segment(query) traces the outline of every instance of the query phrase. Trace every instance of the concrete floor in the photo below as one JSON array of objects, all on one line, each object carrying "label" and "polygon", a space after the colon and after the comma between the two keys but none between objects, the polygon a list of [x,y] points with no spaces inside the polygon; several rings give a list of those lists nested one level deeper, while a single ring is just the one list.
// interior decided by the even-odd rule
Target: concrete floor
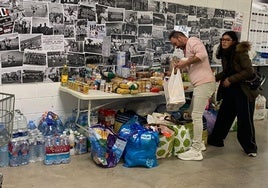
[{"label": "concrete floor", "polygon": [[262,188],[267,187],[268,183],[268,120],[255,122],[256,132],[256,137],[259,150],[257,158],[251,158],[244,154],[236,139],[236,132],[230,132],[225,142],[225,147],[221,148],[217,148],[209,145],[204,153],[204,161],[182,161],[176,158],[163,159],[159,160],[159,166],[151,169],[141,168],[127,168],[122,166],[123,163],[119,163],[115,168],[105,169],[96,166],[91,160],[88,154],[77,156],[72,156],[70,164],[47,166],[40,162],[30,164],[25,166],[15,167],[0,168],[0,172],[2,172],[4,176],[3,188],[58,188],[62,187],[67,188],[73,187],[80,188],[135,188],[178,188],[182,187],[193,188],[235,188],[239,187],[248,188]]}]

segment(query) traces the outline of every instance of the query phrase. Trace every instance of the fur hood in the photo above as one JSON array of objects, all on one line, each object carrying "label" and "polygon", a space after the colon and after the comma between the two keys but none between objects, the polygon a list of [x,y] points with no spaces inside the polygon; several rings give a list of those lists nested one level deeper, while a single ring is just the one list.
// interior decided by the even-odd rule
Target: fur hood
[{"label": "fur hood", "polygon": [[236,52],[246,52],[250,51],[251,47],[251,44],[247,41],[243,41],[239,43],[236,47]]}]

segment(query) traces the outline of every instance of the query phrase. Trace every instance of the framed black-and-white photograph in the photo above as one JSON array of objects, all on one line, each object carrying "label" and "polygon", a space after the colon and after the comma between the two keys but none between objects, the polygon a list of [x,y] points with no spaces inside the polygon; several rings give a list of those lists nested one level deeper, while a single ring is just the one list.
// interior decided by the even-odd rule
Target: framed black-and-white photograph
[{"label": "framed black-and-white photograph", "polygon": [[136,41],[137,36],[133,35],[122,35],[122,41],[123,43],[127,43],[130,44],[131,43],[135,43]]},{"label": "framed black-and-white photograph", "polygon": [[172,44],[170,43],[172,42],[169,42],[165,41],[164,48],[164,53],[166,54],[173,53],[174,52],[174,48]]},{"label": "framed black-and-white photograph", "polygon": [[23,64],[23,52],[15,51],[5,51],[7,52],[2,52],[1,55],[1,68],[5,68],[12,67],[22,66]]},{"label": "framed black-and-white photograph", "polygon": [[24,49],[23,64],[26,65],[30,65],[45,66],[46,64],[46,53],[41,51],[34,50],[30,50],[26,49],[25,51]]},{"label": "framed black-and-white photograph", "polygon": [[73,39],[65,39],[64,44],[64,51],[67,52],[81,52],[82,54],[83,50],[83,42],[81,41],[77,41]]},{"label": "framed black-and-white photograph", "polygon": [[55,24],[57,25],[53,25],[53,35],[64,35],[65,28],[64,24]]},{"label": "framed black-and-white photograph", "polygon": [[107,6],[111,7],[115,7],[115,1],[117,0],[98,0],[98,4]]},{"label": "framed black-and-white photograph", "polygon": [[131,35],[137,35],[137,25],[136,24],[132,24],[124,23],[123,26],[122,34]]},{"label": "framed black-and-white photograph", "polygon": [[21,34],[23,35],[19,35],[20,42],[19,40],[20,46],[20,51],[24,51],[25,49],[38,50],[42,49],[42,45],[41,40],[42,35],[40,34]]},{"label": "framed black-and-white photograph", "polygon": [[53,67],[49,67],[45,69],[44,78],[44,82],[59,82],[60,80],[60,68]]},{"label": "framed black-and-white photograph", "polygon": [[0,35],[0,51],[13,50],[19,50],[19,38],[17,33],[13,33],[15,34],[10,34]]},{"label": "framed black-and-white photograph", "polygon": [[224,10],[224,16],[225,18],[229,18],[234,19],[235,17],[235,11],[229,10]]},{"label": "framed black-and-white photograph", "polygon": [[108,21],[111,22],[123,22],[124,18],[124,9],[122,8],[108,8]]},{"label": "framed black-and-white photograph", "polygon": [[168,10],[167,11],[171,13],[176,14],[177,13],[176,6],[178,4],[174,3],[168,3]]},{"label": "framed black-and-white photograph", "polygon": [[103,39],[90,38],[86,38],[84,42],[84,52],[96,53],[97,54],[102,54],[102,51]]},{"label": "framed black-and-white photograph", "polygon": [[98,4],[96,4],[96,12],[97,20],[97,24],[105,24],[108,20],[108,8],[107,6],[103,6]]},{"label": "framed black-and-white photograph", "polygon": [[209,41],[210,39],[210,30],[208,29],[201,29],[200,32],[200,39],[204,41]]},{"label": "framed black-and-white photograph", "polygon": [[197,11],[196,16],[199,18],[207,18],[208,17],[207,14],[207,7],[197,7]]},{"label": "framed black-and-white photograph", "polygon": [[72,24],[64,24],[64,37],[67,38],[74,38],[75,36],[75,26]]},{"label": "framed black-and-white photograph", "polygon": [[13,33],[25,34],[29,34],[31,32],[32,22],[32,18],[30,17],[22,17],[21,19],[15,20],[13,29]]},{"label": "framed black-and-white photograph", "polygon": [[2,70],[1,79],[1,84],[9,84],[18,83],[22,83],[21,77],[22,73],[21,69],[17,69],[17,70],[13,68],[14,69]]},{"label": "framed black-and-white photograph", "polygon": [[166,22],[166,14],[158,13],[153,13],[153,25],[158,26],[165,26]]},{"label": "framed black-and-white photograph", "polygon": [[89,21],[96,21],[96,10],[95,6],[84,5],[80,5],[78,8],[78,13],[77,18],[80,19],[85,19]]},{"label": "framed black-and-white photograph", "polygon": [[176,14],[176,18],[175,22],[176,20],[176,25],[187,25],[188,21],[188,15],[186,14]]},{"label": "framed black-and-white photograph", "polygon": [[63,12],[63,8],[62,4],[54,3],[50,3],[48,4],[49,12],[49,23],[50,25],[57,24],[63,24],[64,19]]},{"label": "framed black-and-white photograph", "polygon": [[67,57],[66,53],[62,52],[63,51],[59,51],[57,52],[47,52],[47,59],[48,67],[60,67],[64,66],[65,63],[66,65],[66,61]]},{"label": "framed black-and-white photograph", "polygon": [[213,18],[210,22],[210,26],[213,27],[215,27],[221,29],[223,28],[223,19],[221,18]]},{"label": "framed black-and-white photograph", "polygon": [[140,25],[138,28],[138,37],[143,38],[151,38],[152,36],[152,26]]},{"label": "framed black-and-white photograph", "polygon": [[133,10],[140,11],[148,11],[148,0],[133,0]]},{"label": "framed black-and-white photograph", "polygon": [[25,83],[43,82],[44,78],[44,70],[36,70],[28,69],[24,69],[22,73],[22,82]]},{"label": "framed black-and-white photograph", "polygon": [[48,17],[48,7],[46,2],[39,2],[27,1],[23,1],[23,8],[25,17]]},{"label": "framed black-and-white photograph", "polygon": [[127,10],[125,12],[125,22],[131,24],[137,24],[138,22],[137,15],[137,11]]},{"label": "framed black-and-white photograph", "polygon": [[86,39],[87,33],[87,20],[85,19],[80,19],[82,20],[78,20],[76,23],[75,32],[75,37],[77,41],[84,41],[85,37]]},{"label": "framed black-and-white photograph", "polygon": [[223,22],[223,28],[229,30],[231,30],[234,24],[234,20],[228,19],[224,19]]},{"label": "framed black-and-white photograph", "polygon": [[202,29],[207,29],[211,27],[213,27],[212,22],[212,20],[209,20],[205,18],[200,18],[199,21],[199,27]]},{"label": "framed black-and-white photograph", "polygon": [[67,65],[70,67],[81,67],[85,66],[85,55],[82,53],[70,53],[70,51],[67,55]]},{"label": "framed black-and-white photograph", "polygon": [[77,19],[78,11],[78,6],[74,5],[65,4],[63,5],[64,13],[63,11],[64,18],[64,22],[65,24],[68,23],[74,24]]},{"label": "framed black-and-white photograph", "polygon": [[215,9],[214,16],[216,18],[224,18],[225,14],[225,11],[222,9]]},{"label": "framed black-and-white photograph", "polygon": [[165,31],[165,27],[161,26],[153,26],[152,29],[152,37],[158,39],[163,39],[164,38],[163,31],[164,29]]},{"label": "framed black-and-white photograph", "polygon": [[106,32],[107,36],[110,36],[114,34],[122,34],[122,23],[106,23]]},{"label": "framed black-and-white photograph", "polygon": [[176,7],[177,13],[186,14],[190,15],[189,14],[189,6],[187,5],[177,4]]},{"label": "framed black-and-white photograph", "polygon": [[197,14],[197,7],[193,5],[190,5],[189,8],[189,15],[192,16],[196,16]]},{"label": "framed black-and-white photograph", "polygon": [[41,33],[45,35],[52,35],[53,33],[53,27],[49,25],[48,20],[48,18],[32,18],[32,33]]},{"label": "framed black-and-white photograph", "polygon": [[132,0],[116,0],[116,7],[119,8],[124,8],[126,10],[131,10],[132,8]]},{"label": "framed black-and-white photograph", "polygon": [[138,11],[137,17],[138,19],[138,23],[141,24],[152,24],[153,22],[153,12],[143,11]]},{"label": "framed black-and-white photograph", "polygon": [[169,13],[167,14],[166,29],[169,30],[173,30],[174,29],[175,21],[175,14]]},{"label": "framed black-and-white photograph", "polygon": [[102,65],[103,63],[103,59],[102,55],[87,53],[85,53],[85,61],[87,66],[88,64],[95,65]]},{"label": "framed black-and-white photograph", "polygon": [[138,45],[137,48],[138,51],[145,51],[147,47],[148,48],[152,48],[152,43],[151,38],[137,38]]}]

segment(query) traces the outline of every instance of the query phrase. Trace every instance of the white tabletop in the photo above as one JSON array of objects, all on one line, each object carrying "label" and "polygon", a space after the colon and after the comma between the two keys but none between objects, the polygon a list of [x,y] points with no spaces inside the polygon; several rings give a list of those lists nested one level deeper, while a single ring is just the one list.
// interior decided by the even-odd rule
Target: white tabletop
[{"label": "white tabletop", "polygon": [[146,97],[150,97],[163,95],[163,93],[161,92],[157,93],[149,92],[143,93],[139,93],[134,95],[128,94],[124,94],[108,93],[98,90],[89,90],[88,94],[83,94],[83,93],[72,90],[66,87],[60,86],[59,89],[64,92],[67,93],[68,93],[79,99],[84,100],[101,100],[110,99],[131,98]]}]

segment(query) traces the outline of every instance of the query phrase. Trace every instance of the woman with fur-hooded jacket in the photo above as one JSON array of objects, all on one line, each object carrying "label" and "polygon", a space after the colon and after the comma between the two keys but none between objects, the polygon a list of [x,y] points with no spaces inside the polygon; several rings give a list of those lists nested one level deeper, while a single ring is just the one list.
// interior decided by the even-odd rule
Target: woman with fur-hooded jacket
[{"label": "woman with fur-hooded jacket", "polygon": [[221,100],[221,104],[214,127],[213,131],[208,138],[208,144],[219,147],[224,147],[224,140],[227,136],[230,129],[236,117],[237,117],[237,138],[245,153],[249,156],[253,157],[257,156],[257,147],[255,137],[255,131],[253,119],[255,104],[255,98],[259,95],[259,90],[250,90],[249,86],[244,81],[249,80],[253,77],[254,71],[248,53],[251,47],[250,43],[246,41],[238,43],[238,38],[235,32],[231,31],[227,31],[222,36],[220,45],[217,54],[217,58],[221,59],[222,63],[222,71],[216,75],[216,81],[220,82],[217,94],[217,100]]}]

